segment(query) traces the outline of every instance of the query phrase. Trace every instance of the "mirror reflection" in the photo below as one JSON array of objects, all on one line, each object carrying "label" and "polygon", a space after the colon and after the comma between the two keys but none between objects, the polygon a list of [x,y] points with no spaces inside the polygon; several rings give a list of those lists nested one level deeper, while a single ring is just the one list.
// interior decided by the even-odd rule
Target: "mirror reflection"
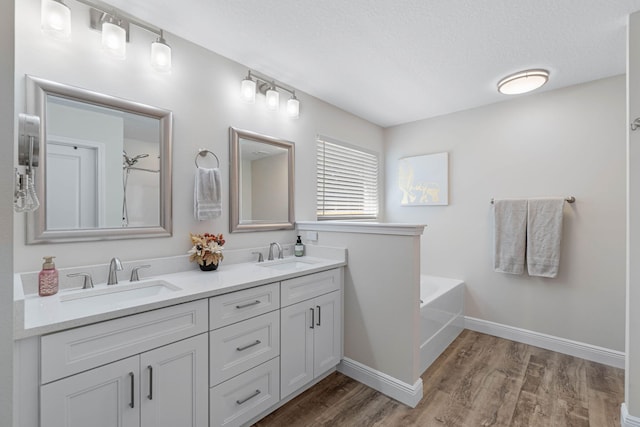
[{"label": "mirror reflection", "polygon": [[171,235],[171,139],[172,113],[166,110],[34,77],[27,75],[27,111],[41,119],[40,138],[41,162],[37,171],[36,188],[43,207],[29,215],[27,225],[27,243],[40,243],[58,241],[94,240],[165,236]]},{"label": "mirror reflection", "polygon": [[286,229],[291,229],[294,225],[293,202],[293,181],[294,143],[248,131],[230,128],[231,150],[231,185],[230,228],[232,232]]}]

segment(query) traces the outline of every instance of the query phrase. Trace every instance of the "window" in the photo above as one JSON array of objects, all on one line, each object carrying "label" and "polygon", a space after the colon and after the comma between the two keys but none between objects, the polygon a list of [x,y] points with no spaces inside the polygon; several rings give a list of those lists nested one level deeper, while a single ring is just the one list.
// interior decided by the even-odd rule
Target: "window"
[{"label": "window", "polygon": [[319,136],[317,142],[317,220],[338,219],[377,219],[378,211],[378,154],[324,137]]}]

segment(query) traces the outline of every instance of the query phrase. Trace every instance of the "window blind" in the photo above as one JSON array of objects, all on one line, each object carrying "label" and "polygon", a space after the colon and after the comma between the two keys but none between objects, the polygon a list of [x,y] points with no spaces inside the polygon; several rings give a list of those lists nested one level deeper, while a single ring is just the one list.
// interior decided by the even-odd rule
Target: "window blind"
[{"label": "window blind", "polygon": [[376,154],[343,144],[332,141],[328,141],[324,138],[318,138],[317,143],[317,220],[330,219],[376,219],[378,215],[378,158]]}]

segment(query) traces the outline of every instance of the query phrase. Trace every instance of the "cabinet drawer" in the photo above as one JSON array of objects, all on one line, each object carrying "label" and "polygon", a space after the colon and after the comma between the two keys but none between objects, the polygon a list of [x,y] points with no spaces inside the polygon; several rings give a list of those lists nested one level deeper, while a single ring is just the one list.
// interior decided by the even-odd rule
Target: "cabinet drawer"
[{"label": "cabinet drawer", "polygon": [[235,292],[210,298],[209,302],[210,316],[210,329],[212,330],[275,310],[280,307],[280,291],[278,282],[272,284],[266,285]]},{"label": "cabinet drawer", "polygon": [[238,426],[247,422],[279,401],[279,358],[277,357],[215,387],[210,390],[210,427],[225,426]]},{"label": "cabinet drawer", "polygon": [[280,318],[278,310],[256,317],[210,332],[210,386],[213,386],[271,359],[279,355],[280,347]]},{"label": "cabinet drawer", "polygon": [[340,289],[342,276],[340,268],[291,279],[281,281],[281,306],[283,307]]},{"label": "cabinet drawer", "polygon": [[42,384],[102,365],[170,343],[202,333],[207,331],[207,300],[200,300],[90,325],[43,336],[41,340],[41,380]]}]

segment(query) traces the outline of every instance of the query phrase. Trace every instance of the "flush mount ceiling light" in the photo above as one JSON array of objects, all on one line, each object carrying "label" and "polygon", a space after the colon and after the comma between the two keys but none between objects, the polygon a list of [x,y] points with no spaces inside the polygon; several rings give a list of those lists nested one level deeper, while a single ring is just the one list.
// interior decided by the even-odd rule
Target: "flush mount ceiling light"
[{"label": "flush mount ceiling light", "polygon": [[549,71],[542,69],[533,69],[519,72],[508,76],[499,81],[498,86],[498,92],[508,95],[513,95],[526,93],[537,89],[544,85],[549,80]]},{"label": "flush mount ceiling light", "polygon": [[241,81],[240,96],[244,102],[251,104],[255,103],[256,95],[258,92],[265,95],[265,100],[266,108],[273,111],[278,111],[280,102],[280,91],[288,92],[291,96],[286,105],[286,112],[289,117],[295,119],[299,118],[300,102],[295,95],[295,91],[263,76],[257,74],[249,69],[247,77]]},{"label": "flush mount ceiling light", "polygon": [[43,32],[53,37],[61,39],[67,39],[70,37],[71,29],[71,13],[69,7],[64,4],[61,0],[43,0],[41,4],[41,27]]}]

